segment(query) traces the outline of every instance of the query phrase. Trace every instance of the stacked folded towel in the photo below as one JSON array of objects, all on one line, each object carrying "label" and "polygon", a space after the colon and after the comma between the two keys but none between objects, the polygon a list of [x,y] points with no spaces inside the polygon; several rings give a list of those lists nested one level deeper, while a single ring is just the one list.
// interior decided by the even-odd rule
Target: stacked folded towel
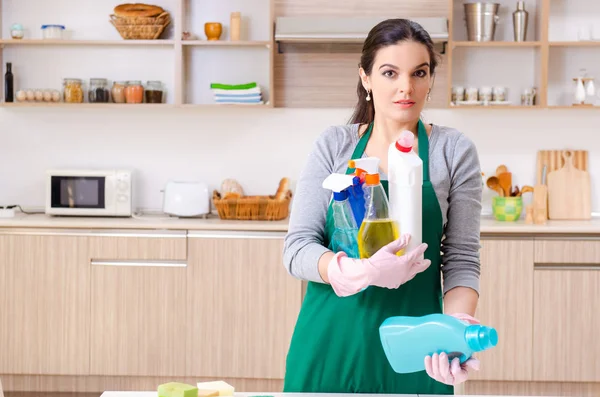
[{"label": "stacked folded towel", "polygon": [[250,83],[234,85],[218,83],[211,83],[211,89],[214,95],[215,102],[219,104],[263,104],[262,96],[260,87],[255,81]]}]

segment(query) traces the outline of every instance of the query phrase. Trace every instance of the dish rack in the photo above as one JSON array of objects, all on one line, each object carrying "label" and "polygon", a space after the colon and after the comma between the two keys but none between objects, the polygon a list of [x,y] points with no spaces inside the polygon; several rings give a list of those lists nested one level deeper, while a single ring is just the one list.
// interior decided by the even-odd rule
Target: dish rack
[{"label": "dish rack", "polygon": [[123,17],[112,14],[110,22],[117,30],[123,39],[130,40],[154,40],[159,38],[171,21],[170,13],[165,12],[155,17]]},{"label": "dish rack", "polygon": [[283,192],[278,191],[276,195],[258,196],[244,196],[224,198],[216,189],[213,194],[213,203],[217,210],[219,217],[224,220],[282,220],[288,217],[289,213],[289,208],[292,195],[291,189]]}]

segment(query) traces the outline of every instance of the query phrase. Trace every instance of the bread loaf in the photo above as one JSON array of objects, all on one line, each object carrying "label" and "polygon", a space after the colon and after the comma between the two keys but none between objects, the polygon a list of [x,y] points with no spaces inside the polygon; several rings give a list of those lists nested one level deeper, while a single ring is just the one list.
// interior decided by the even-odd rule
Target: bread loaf
[{"label": "bread loaf", "polygon": [[159,15],[163,13],[164,9],[158,6],[140,3],[127,3],[116,6],[114,9],[114,15],[121,17],[154,17]]}]

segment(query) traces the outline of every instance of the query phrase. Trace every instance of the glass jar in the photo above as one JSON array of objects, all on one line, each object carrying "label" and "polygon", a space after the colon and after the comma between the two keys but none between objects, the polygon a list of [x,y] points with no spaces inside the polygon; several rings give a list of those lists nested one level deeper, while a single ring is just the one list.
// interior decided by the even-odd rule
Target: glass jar
[{"label": "glass jar", "polygon": [[125,103],[125,90],[127,83],[123,81],[114,81],[113,85],[111,90],[112,100],[115,103]]},{"label": "glass jar", "polygon": [[14,39],[22,39],[24,36],[24,30],[22,25],[18,23],[16,23],[11,26],[11,37]]},{"label": "glass jar", "polygon": [[43,39],[58,40],[63,39],[63,31],[65,30],[65,26],[61,25],[42,25],[41,29],[42,31],[42,35]]},{"label": "glass jar", "polygon": [[125,89],[125,97],[126,103],[131,103],[136,104],[143,103],[144,89],[140,81],[128,81],[127,85]]},{"label": "glass jar", "polygon": [[88,92],[88,98],[90,103],[107,103],[109,100],[109,96],[108,83],[106,79],[102,78],[91,78],[90,81],[90,86]]},{"label": "glass jar", "polygon": [[83,103],[84,97],[82,85],[82,80],[78,79],[65,78],[63,82],[64,98],[65,103]]},{"label": "glass jar", "polygon": [[163,103],[163,94],[162,83],[159,81],[148,81],[147,84],[145,93],[146,103]]}]

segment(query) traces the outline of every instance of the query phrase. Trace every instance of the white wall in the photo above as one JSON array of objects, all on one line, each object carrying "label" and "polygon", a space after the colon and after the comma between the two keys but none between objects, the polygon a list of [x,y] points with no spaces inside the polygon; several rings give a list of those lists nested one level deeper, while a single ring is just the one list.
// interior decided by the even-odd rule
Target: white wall
[{"label": "white wall", "polygon": [[[136,169],[139,183],[137,204],[143,209],[160,209],[162,197],[160,190],[168,179],[204,180],[217,189],[224,178],[233,177],[240,181],[249,194],[273,194],[280,178],[287,175],[294,182],[317,135],[330,124],[346,123],[351,109],[232,109],[221,108],[196,110],[184,109],[83,109],[76,111],[66,108],[24,108],[20,109],[0,109],[0,205],[17,204],[27,207],[41,207],[44,203],[44,172],[49,167],[132,167]],[[430,110],[424,115],[428,121],[456,127],[473,139],[478,148],[483,170],[489,174],[501,163],[506,164],[518,185],[534,183],[536,152],[541,149],[586,149],[590,151],[589,166],[592,175],[593,211],[600,211],[600,190],[598,168],[600,161],[600,113],[594,110],[494,110]],[[486,191],[486,206],[491,195]]]}]

